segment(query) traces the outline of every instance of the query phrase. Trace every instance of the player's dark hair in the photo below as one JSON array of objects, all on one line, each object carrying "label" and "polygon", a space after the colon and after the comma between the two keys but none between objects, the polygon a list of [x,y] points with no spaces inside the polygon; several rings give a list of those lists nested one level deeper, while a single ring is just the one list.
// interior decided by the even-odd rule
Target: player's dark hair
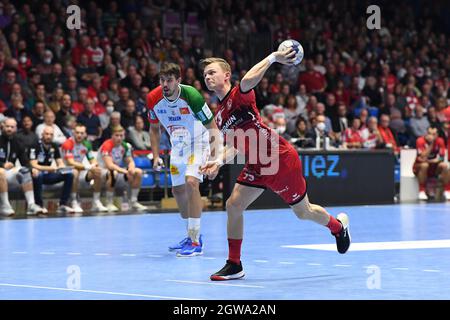
[{"label": "player's dark hair", "polygon": [[181,69],[179,65],[172,63],[163,63],[160,68],[160,76],[169,76],[173,75],[176,79],[179,79],[181,76]]}]

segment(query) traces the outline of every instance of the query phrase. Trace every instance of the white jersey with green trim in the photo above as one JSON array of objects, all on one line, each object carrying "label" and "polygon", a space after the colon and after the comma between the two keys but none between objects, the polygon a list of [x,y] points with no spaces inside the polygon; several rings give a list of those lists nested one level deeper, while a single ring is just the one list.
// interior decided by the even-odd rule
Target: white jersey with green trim
[{"label": "white jersey with green trim", "polygon": [[161,123],[170,135],[172,149],[181,149],[188,148],[198,143],[209,143],[209,134],[205,126],[212,121],[214,116],[202,96],[196,89],[191,86],[179,84],[179,96],[173,101],[168,100],[163,94],[162,87],[160,86],[151,91],[147,97],[147,103],[149,111],[149,118],[150,123]]}]

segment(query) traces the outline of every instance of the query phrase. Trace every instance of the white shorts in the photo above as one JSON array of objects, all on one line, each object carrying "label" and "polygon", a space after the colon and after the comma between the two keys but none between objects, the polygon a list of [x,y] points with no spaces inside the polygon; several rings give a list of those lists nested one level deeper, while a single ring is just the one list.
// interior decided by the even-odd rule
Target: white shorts
[{"label": "white shorts", "polygon": [[204,140],[198,143],[190,148],[187,148],[188,152],[184,153],[180,153],[173,149],[171,152],[170,165],[170,169],[172,184],[172,186],[178,186],[186,184],[186,176],[191,176],[197,178],[200,182],[203,182],[203,175],[199,173],[199,168],[207,161],[210,154],[209,142]]},{"label": "white shorts", "polygon": [[[90,188],[93,184],[93,179],[92,179],[89,181],[86,180],[86,177],[89,171],[87,170],[82,170],[80,173],[78,178],[79,182],[79,187],[82,188]],[[108,171],[107,169],[102,168],[102,177],[105,178]]]},{"label": "white shorts", "polygon": [[6,171],[6,177],[9,191],[10,190],[20,189],[20,185],[18,181],[17,180],[17,175],[19,171],[20,168],[16,167],[15,167],[8,170],[4,170]]}]

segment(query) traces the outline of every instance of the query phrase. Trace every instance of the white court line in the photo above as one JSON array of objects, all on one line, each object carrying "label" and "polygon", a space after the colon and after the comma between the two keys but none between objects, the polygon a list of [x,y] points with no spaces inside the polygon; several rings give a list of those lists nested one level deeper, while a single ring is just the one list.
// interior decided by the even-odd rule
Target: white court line
[{"label": "white court line", "polygon": [[77,252],[68,252],[67,255],[81,255],[81,253]]},{"label": "white court line", "polygon": [[40,252],[41,255],[53,255],[56,253],[52,252]]},{"label": "white court line", "polygon": [[73,289],[53,287],[26,285],[16,284],[0,283],[0,286],[25,288],[38,289],[52,290],[73,292],[88,293],[102,294],[115,295],[126,296],[139,297],[154,298],[159,299],[192,300],[204,300],[202,299],[198,299],[182,297],[178,297],[164,296],[155,295],[135,294],[131,293],[113,292],[107,291],[89,290]]},{"label": "white court line", "polygon": [[288,262],[282,261],[280,262],[279,263],[279,264],[290,265],[296,264],[293,262]]},{"label": "white court line", "polygon": [[133,257],[137,255],[135,254],[121,254],[121,256],[129,257]]},{"label": "white court line", "polygon": [[425,269],[421,271],[425,272],[442,272],[440,270],[432,269]]},{"label": "white court line", "polygon": [[161,258],[163,256],[159,255],[147,255],[147,257]]},{"label": "white court line", "polygon": [[96,256],[108,256],[111,254],[105,253],[95,253]]},{"label": "white court line", "polygon": [[307,265],[314,266],[320,266],[323,264],[317,263],[307,263]]},{"label": "white court line", "polygon": [[267,263],[270,261],[266,260],[253,260],[254,262],[259,263]]},{"label": "white court line", "polygon": [[406,267],[395,267],[397,268],[392,268],[392,270],[396,270],[407,271],[410,269]]},{"label": "white court line", "polygon": [[[368,242],[354,243],[350,246],[349,251],[365,251],[388,250],[396,250],[419,249],[442,248],[450,248],[450,239],[443,239],[441,240],[428,240],[406,241],[375,242]],[[333,244],[320,244],[298,245],[282,245],[281,247],[285,248],[304,249],[317,250],[332,251],[336,251],[336,246],[333,242]]]},{"label": "white court line", "polygon": [[351,267],[351,265],[340,264],[336,264],[333,266],[338,267]]},{"label": "white court line", "polygon": [[164,281],[181,283],[194,284],[209,285],[224,286],[237,287],[256,288],[264,288],[263,286],[249,285],[227,284],[229,283],[205,282],[195,281],[179,280],[166,280]]},{"label": "white court line", "polygon": [[19,251],[15,251],[17,252],[13,252],[13,254],[27,254],[27,252]]},{"label": "white court line", "polygon": [[214,260],[217,258],[213,257],[205,257],[201,256],[202,259],[209,260]]}]

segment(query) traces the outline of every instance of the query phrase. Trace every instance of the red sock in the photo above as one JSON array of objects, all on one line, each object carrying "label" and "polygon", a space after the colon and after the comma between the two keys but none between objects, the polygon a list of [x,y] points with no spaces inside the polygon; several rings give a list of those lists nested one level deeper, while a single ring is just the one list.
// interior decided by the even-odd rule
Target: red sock
[{"label": "red sock", "polygon": [[342,225],[337,219],[330,215],[330,219],[328,224],[326,225],[330,230],[332,234],[336,234],[340,232],[342,228]]},{"label": "red sock", "polygon": [[426,191],[426,184],[425,183],[421,183],[420,185],[419,183],[419,190],[420,192],[425,191]]},{"label": "red sock", "polygon": [[449,191],[450,193],[450,183],[447,183],[445,187],[445,191]]},{"label": "red sock", "polygon": [[240,263],[241,251],[242,239],[228,239],[229,249],[229,256],[228,260],[232,261],[234,263],[238,264]]}]

